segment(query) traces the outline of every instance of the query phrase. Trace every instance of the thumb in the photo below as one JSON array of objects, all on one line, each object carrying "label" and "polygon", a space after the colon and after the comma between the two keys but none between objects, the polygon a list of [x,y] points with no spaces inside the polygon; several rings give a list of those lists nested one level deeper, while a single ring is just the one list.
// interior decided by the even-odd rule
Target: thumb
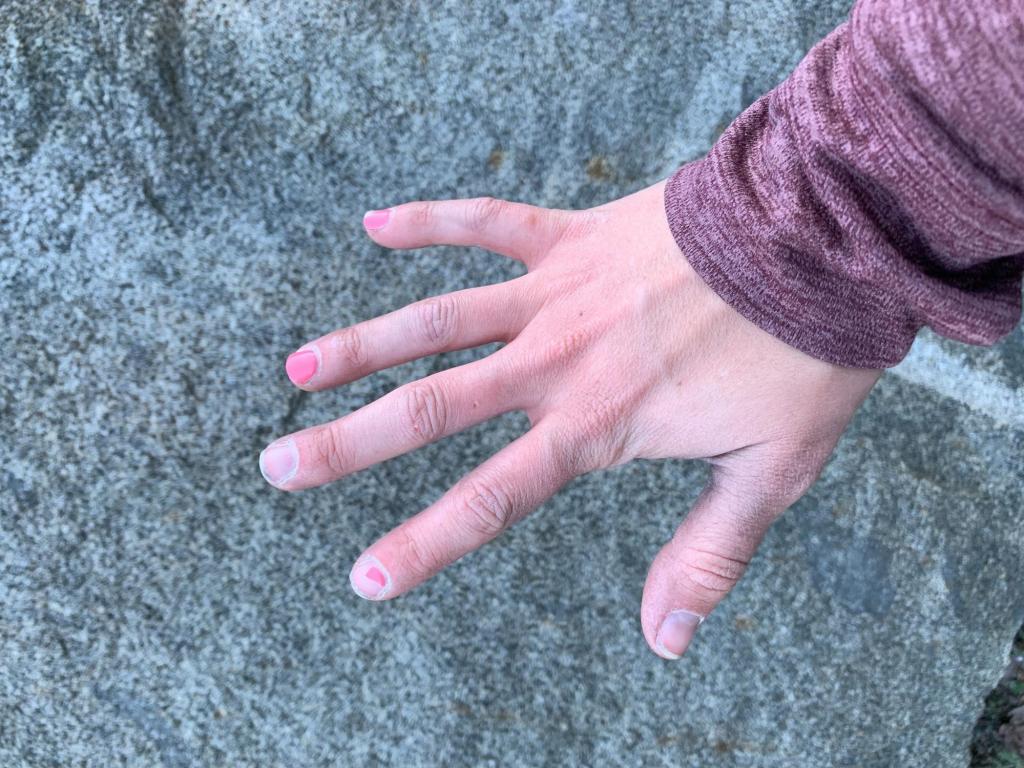
[{"label": "thumb", "polygon": [[701,622],[738,582],[776,514],[765,505],[751,502],[756,495],[744,497],[740,490],[714,477],[671,539],[659,552],[648,571],[642,600],[641,619],[645,639],[656,654],[667,659],[678,659],[685,652]]}]

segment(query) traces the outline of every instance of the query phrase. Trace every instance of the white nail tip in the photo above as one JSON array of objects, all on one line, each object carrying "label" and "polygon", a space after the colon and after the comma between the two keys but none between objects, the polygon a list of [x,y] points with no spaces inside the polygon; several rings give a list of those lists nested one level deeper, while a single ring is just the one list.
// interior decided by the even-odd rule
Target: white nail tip
[{"label": "white nail tip", "polygon": [[661,639],[665,630],[666,626],[674,617],[684,620],[684,624],[692,626],[692,631],[695,632],[703,622],[706,616],[682,609],[669,612],[662,621],[659,627],[655,643],[655,651],[663,658],[670,660],[677,660],[681,658],[683,654],[678,654],[668,650]]},{"label": "white nail tip", "polygon": [[[290,439],[286,441],[272,444],[263,450],[260,455],[259,462],[260,471],[266,481],[270,484],[276,487],[280,487],[294,477],[297,472],[299,464],[299,453],[294,441]],[[280,477],[274,480],[268,473],[266,467],[266,456],[272,451],[277,451],[283,449],[287,449],[290,455],[290,470]]]},{"label": "white nail tip", "polygon": [[671,660],[677,660],[681,658],[681,655],[673,653],[664,648],[664,647],[659,641],[656,645],[656,649],[659,655],[664,658]]},{"label": "white nail tip", "polygon": [[[358,559],[350,571],[349,576],[350,585],[359,597],[371,601],[378,601],[384,598],[390,593],[392,586],[392,580],[389,572],[375,556],[367,554]],[[362,573],[374,566],[383,576],[385,581],[378,591],[371,595],[362,590],[358,585],[355,578],[357,573]]]}]

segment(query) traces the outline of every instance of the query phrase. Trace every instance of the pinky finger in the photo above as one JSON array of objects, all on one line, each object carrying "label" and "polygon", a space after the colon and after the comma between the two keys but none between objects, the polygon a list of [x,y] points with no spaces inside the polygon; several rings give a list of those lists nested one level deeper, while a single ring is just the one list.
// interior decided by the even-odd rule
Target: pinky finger
[{"label": "pinky finger", "polygon": [[350,573],[351,586],[362,597],[373,600],[395,597],[413,588],[463,556],[494,539],[508,527],[530,513],[576,476],[570,450],[560,433],[542,420],[463,478],[432,505],[385,534],[357,560]]}]

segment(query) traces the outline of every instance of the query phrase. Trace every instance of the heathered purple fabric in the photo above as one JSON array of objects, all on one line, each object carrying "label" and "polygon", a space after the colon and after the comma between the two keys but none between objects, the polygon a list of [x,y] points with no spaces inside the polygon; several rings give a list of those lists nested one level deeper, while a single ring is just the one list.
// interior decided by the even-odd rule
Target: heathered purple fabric
[{"label": "heathered purple fabric", "polygon": [[880,368],[896,365],[906,354],[917,332],[926,324],[942,335],[971,343],[990,344],[1013,329],[1021,314],[1021,273],[1024,268],[1024,0],[860,0],[847,20],[809,52],[788,79],[747,108],[725,131],[705,158],[681,166],[666,183],[665,208],[673,237],[698,274],[743,316],[782,340],[818,358],[846,366]]}]

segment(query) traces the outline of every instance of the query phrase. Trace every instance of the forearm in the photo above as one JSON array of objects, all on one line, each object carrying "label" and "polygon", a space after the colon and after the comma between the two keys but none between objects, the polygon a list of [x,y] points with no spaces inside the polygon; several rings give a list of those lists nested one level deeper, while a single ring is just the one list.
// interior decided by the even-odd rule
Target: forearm
[{"label": "forearm", "polygon": [[666,184],[665,209],[676,243],[703,279],[742,315],[789,344],[829,362],[858,367],[887,367],[901,360],[922,325],[964,342],[991,343],[1014,327],[1020,316],[1020,278],[1024,255],[1024,25],[1020,5],[1004,0],[923,3],[915,0],[861,0],[847,21],[814,48],[785,82],[750,106],[725,132],[705,159],[681,167]]}]

